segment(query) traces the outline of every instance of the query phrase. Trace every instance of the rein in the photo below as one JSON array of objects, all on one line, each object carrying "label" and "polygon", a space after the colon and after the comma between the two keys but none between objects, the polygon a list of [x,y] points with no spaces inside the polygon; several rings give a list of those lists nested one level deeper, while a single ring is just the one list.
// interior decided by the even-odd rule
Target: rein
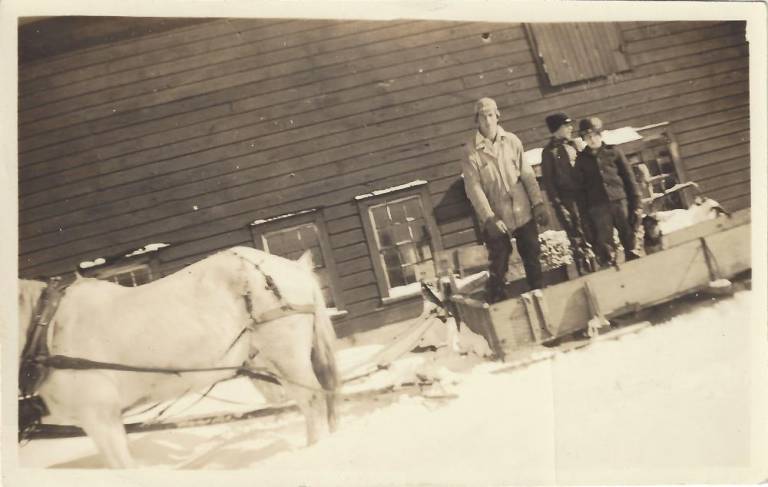
[{"label": "rein", "polygon": [[110,370],[131,372],[152,373],[180,375],[184,373],[234,371],[240,374],[280,385],[280,381],[275,375],[265,370],[241,366],[230,366],[199,368],[174,368],[133,366],[59,355],[38,356],[31,360],[42,366],[56,369],[79,370]]}]

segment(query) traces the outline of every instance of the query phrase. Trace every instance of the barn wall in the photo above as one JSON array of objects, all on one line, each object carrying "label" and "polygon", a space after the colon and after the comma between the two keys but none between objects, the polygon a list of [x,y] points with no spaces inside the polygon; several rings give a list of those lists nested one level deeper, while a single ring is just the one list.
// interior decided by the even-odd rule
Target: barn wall
[{"label": "barn wall", "polygon": [[322,205],[350,318],[338,325],[352,329],[364,321],[369,326],[417,313],[417,304],[382,307],[354,196],[416,179],[428,179],[444,247],[451,248],[477,240],[458,178],[461,141],[472,133],[472,101],[481,96],[494,96],[501,106],[504,127],[518,134],[528,148],[543,145],[549,136],[542,119],[552,110],[565,110],[574,118],[599,115],[609,128],[669,121],[690,177],[731,210],[749,206],[749,126],[748,59],[743,22],[621,23],[631,70],[614,77],[554,90],[542,86],[524,25],[417,21],[239,20],[230,19],[182,26],[160,34],[148,33],[27,61],[20,66],[20,274],[49,275],[72,270],[78,262],[159,241],[175,244],[161,254],[166,273],[219,249],[252,242],[248,222]]}]

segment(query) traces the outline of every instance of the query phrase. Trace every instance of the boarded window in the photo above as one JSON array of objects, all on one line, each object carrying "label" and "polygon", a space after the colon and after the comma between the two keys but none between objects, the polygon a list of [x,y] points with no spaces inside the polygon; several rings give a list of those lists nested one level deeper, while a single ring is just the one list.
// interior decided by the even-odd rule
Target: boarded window
[{"label": "boarded window", "polygon": [[621,32],[615,23],[541,23],[527,25],[536,56],[542,71],[551,86],[556,86],[603,77],[629,70],[630,66],[626,56],[623,52]]},{"label": "boarded window", "polygon": [[251,227],[256,247],[270,253],[294,260],[298,259],[307,251],[311,252],[315,273],[321,286],[325,301],[327,307],[341,309],[340,289],[322,213],[323,212],[312,210],[293,215],[276,217],[270,220],[252,224]]},{"label": "boarded window", "polygon": [[418,284],[420,280],[434,278],[436,274],[434,254],[442,249],[439,239],[439,234],[432,212],[431,200],[424,181],[422,186],[411,187],[381,195],[358,199],[369,249],[372,257],[378,285],[382,298],[397,298],[418,292]]}]

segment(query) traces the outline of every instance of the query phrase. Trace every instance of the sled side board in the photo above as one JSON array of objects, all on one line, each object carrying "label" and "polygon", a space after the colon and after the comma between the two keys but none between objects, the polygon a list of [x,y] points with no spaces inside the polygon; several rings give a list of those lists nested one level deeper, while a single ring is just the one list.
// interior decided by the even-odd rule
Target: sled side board
[{"label": "sled side board", "polygon": [[[531,301],[518,297],[493,304],[486,309],[489,316],[483,316],[483,328],[491,327],[484,335],[488,339],[492,333],[494,343],[488,342],[502,359],[506,352],[553,337],[566,335],[585,328],[592,317],[595,306],[602,315],[610,318],[674,299],[706,287],[715,278],[729,278],[751,268],[750,222],[734,226],[735,220],[730,220],[724,229],[723,222],[704,222],[705,227],[689,234],[682,243],[634,261],[624,263],[617,269],[608,269],[542,289],[545,312],[532,311]],[[587,282],[594,299],[591,307],[585,290]],[[707,230],[706,237],[700,234]]]},{"label": "sled side board", "polygon": [[700,223],[671,233],[662,237],[662,245],[664,249],[670,248],[685,242],[714,234],[732,228],[751,223],[751,210],[748,208],[735,212],[729,216],[722,215],[714,219],[705,221]]}]

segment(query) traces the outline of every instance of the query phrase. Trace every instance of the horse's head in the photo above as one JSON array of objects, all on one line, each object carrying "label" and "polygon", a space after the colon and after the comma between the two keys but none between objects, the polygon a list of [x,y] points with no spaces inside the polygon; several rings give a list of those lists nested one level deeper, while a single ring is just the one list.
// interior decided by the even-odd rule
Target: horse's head
[{"label": "horse's head", "polygon": [[27,333],[38,301],[43,291],[46,286],[46,282],[31,280],[19,279],[18,285],[19,337],[19,351],[23,350],[27,337]]},{"label": "horse's head", "polygon": [[311,250],[306,250],[299,258],[296,262],[299,265],[310,271],[314,271],[314,261]]}]

